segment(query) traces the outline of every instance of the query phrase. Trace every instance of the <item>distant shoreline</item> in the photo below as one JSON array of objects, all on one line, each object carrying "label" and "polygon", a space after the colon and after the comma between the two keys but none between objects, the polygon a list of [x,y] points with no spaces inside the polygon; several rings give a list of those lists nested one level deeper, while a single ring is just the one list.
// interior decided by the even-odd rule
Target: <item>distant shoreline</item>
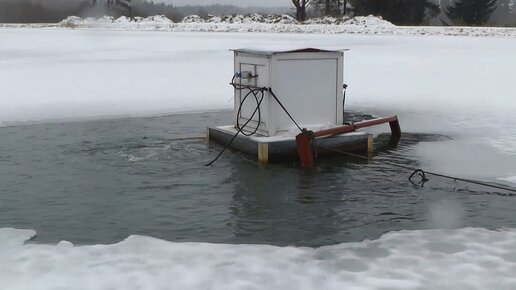
[{"label": "distant shoreline", "polygon": [[88,18],[84,19],[79,17],[72,16],[58,23],[38,23],[20,24],[8,23],[0,24],[0,28],[9,29],[23,28],[34,29],[104,29],[121,31],[158,31],[181,32],[242,32],[265,33],[289,33],[312,34],[347,34],[370,35],[385,35],[402,36],[406,35],[427,36],[457,36],[480,37],[498,37],[511,38],[516,37],[516,27],[470,27],[448,26],[396,26],[389,22],[375,16],[357,17],[344,20],[332,18],[317,19],[301,24],[289,16],[285,15],[274,18],[264,18],[256,19],[251,16],[236,15],[231,18],[214,18],[207,21],[194,16],[185,18],[184,22],[176,23],[163,16],[154,16],[146,18],[139,18],[131,19],[123,16],[119,18],[105,17],[98,19]]}]

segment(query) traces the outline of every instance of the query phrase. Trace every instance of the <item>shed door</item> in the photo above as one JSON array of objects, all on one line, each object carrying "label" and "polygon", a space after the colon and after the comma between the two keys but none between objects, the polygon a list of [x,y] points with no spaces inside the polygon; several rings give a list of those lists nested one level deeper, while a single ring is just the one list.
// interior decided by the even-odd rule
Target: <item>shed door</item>
[{"label": "shed door", "polygon": [[[244,128],[247,131],[254,131],[254,130],[260,121],[260,129],[259,133],[265,134],[266,128],[266,123],[268,119],[268,101],[265,94],[257,93],[258,101],[263,97],[260,108],[260,115],[257,111],[253,116],[257,106],[257,100],[252,93],[246,98],[241,107],[240,117],[240,125],[244,125],[249,119],[253,120]],[[239,72],[248,72],[257,77],[250,79],[239,79],[242,85],[248,85],[262,87],[268,87],[268,70],[266,66],[257,64],[240,63],[240,68]],[[243,89],[237,92],[237,102],[236,107],[240,106],[240,103],[250,91],[249,89]]]}]

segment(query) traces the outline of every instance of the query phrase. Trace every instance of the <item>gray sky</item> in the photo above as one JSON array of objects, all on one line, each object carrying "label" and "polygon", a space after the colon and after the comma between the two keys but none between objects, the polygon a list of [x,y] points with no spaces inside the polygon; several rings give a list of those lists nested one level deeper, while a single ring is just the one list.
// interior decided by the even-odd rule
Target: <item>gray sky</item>
[{"label": "gray sky", "polygon": [[223,4],[227,4],[240,6],[245,7],[252,6],[275,7],[290,7],[292,4],[291,0],[158,0],[157,2],[162,1],[160,2],[171,3],[174,5],[202,5]]}]

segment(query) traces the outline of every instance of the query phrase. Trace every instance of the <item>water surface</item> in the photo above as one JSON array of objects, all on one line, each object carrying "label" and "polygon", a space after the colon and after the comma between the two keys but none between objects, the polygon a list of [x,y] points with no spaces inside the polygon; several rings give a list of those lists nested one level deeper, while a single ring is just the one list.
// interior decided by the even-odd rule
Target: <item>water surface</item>
[{"label": "water surface", "polygon": [[490,189],[434,178],[422,188],[416,188],[406,179],[412,172],[389,165],[386,161],[417,167],[421,165],[415,149],[420,144],[440,144],[449,140],[449,135],[406,133],[397,148],[388,147],[388,136],[379,135],[376,156],[369,162],[353,157],[322,158],[313,170],[301,169],[295,162],[278,164],[261,165],[248,156],[229,151],[211,167],[204,167],[205,163],[216,156],[221,146],[201,140],[174,140],[183,137],[204,136],[208,124],[231,124],[231,112],[223,111],[152,117],[25,125],[0,128],[0,227],[30,228],[38,231],[37,243],[53,243],[64,240],[79,244],[115,243],[133,234],[148,235],[177,242],[190,241],[228,243],[252,243],[281,245],[318,246],[376,238],[387,231],[444,227],[478,226],[487,228],[516,227],[513,215],[516,199],[497,195]]}]

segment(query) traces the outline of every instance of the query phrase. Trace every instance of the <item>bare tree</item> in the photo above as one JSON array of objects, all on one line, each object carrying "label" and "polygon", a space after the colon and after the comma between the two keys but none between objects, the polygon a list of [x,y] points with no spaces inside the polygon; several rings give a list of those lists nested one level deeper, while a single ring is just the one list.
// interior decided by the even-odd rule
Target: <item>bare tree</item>
[{"label": "bare tree", "polygon": [[296,17],[298,21],[302,21],[306,20],[306,9],[309,4],[311,0],[292,0],[292,2],[296,8]]}]

